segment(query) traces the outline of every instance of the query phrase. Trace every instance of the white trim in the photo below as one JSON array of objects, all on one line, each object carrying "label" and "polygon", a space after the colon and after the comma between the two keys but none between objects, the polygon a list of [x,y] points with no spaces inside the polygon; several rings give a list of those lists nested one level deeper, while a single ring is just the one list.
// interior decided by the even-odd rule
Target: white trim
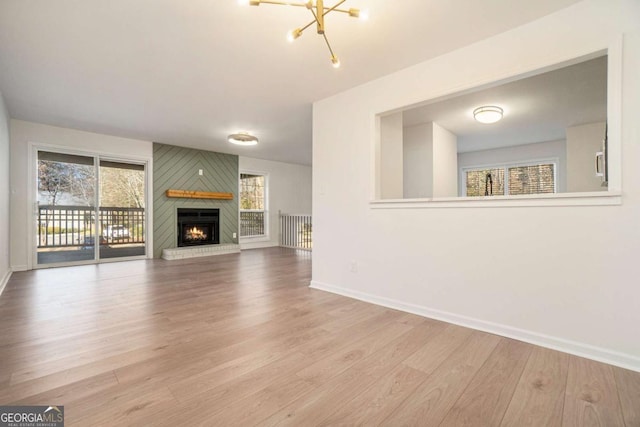
[{"label": "white trim", "polygon": [[37,209],[37,193],[38,183],[37,150],[40,145],[30,141],[27,155],[28,159],[28,183],[26,205],[25,211],[28,217],[27,234],[28,243],[27,248],[29,252],[26,257],[27,261],[27,269],[30,270],[37,264],[37,244],[35,234],[35,216]]},{"label": "white trim", "polygon": [[240,239],[240,243],[250,243],[257,242],[270,241],[271,239],[266,235],[254,235],[252,236],[242,236]]},{"label": "white trim", "polygon": [[[608,57],[607,88],[607,128],[608,148],[607,155],[608,187],[609,191],[621,191],[622,187],[622,96],[623,56],[623,52],[624,36],[621,34],[614,42],[609,45],[607,53]],[[610,165],[614,165],[613,169]]]},{"label": "white trim", "polygon": [[604,191],[602,192],[564,193],[506,196],[453,197],[441,198],[409,199],[398,199],[370,200],[370,209],[438,208],[451,208],[510,207],[577,206],[622,205],[622,192]]},{"label": "white trim", "polygon": [[328,292],[417,315],[450,323],[506,337],[605,363],[640,372],[640,358],[633,355],[614,351],[604,348],[522,329],[431,308],[403,302],[397,300],[374,295],[312,280],[310,284],[311,288]]},{"label": "white trim", "polygon": [[153,219],[154,215],[153,198],[153,157],[148,157],[145,163],[146,189],[145,211],[146,210],[145,220],[146,222],[145,227],[146,259],[153,259]]},{"label": "white trim", "polygon": [[1,296],[6,287],[7,284],[12,274],[12,270],[13,269],[9,268],[4,277],[0,281],[0,296]]},{"label": "white trim", "polygon": [[12,265],[11,267],[11,271],[13,272],[28,271],[29,269],[28,265]]},{"label": "white trim", "polygon": [[62,145],[34,142],[29,142],[30,147],[37,147],[38,149],[49,150],[55,150],[55,152],[85,156],[89,156],[93,157],[97,156],[101,157],[110,158],[113,160],[128,161],[138,162],[140,163],[148,161],[152,159],[151,157],[135,155],[130,155],[124,156],[120,153],[116,153],[99,150],[94,150],[86,151]]},{"label": "white trim", "polygon": [[278,242],[275,242],[271,240],[261,240],[257,241],[240,241],[240,248],[242,251],[246,250],[266,248],[273,247],[277,247],[279,246]]}]

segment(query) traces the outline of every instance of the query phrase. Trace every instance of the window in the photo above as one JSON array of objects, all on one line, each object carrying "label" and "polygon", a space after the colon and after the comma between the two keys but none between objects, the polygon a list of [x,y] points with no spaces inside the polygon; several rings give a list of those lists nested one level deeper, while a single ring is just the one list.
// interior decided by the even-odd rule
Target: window
[{"label": "window", "polygon": [[504,169],[495,168],[493,169],[471,170],[466,170],[466,196],[505,195],[504,180]]},{"label": "window", "polygon": [[266,189],[267,180],[265,175],[240,173],[240,236],[245,237],[266,236]]},{"label": "window", "polygon": [[534,194],[555,193],[555,166],[552,162],[547,164],[542,164],[513,167],[509,168],[509,195]]},{"label": "window", "polygon": [[547,194],[556,192],[556,162],[539,162],[541,163],[504,165],[488,168],[464,168],[463,173],[466,193],[466,197],[501,195]]}]

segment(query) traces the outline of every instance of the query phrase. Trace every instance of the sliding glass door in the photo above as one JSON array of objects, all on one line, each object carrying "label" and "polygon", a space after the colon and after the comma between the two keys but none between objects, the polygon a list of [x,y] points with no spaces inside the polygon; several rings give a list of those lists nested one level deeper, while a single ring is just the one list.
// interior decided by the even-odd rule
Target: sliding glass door
[{"label": "sliding glass door", "polygon": [[145,255],[145,174],[144,165],[120,162],[101,160],[99,169],[100,177],[100,201],[99,218],[101,234],[101,241],[99,254],[100,258],[113,258]]},{"label": "sliding glass door", "polygon": [[37,221],[38,236],[37,241],[37,264],[51,264],[95,260],[95,220],[96,206],[95,165],[93,157],[43,151],[38,151],[37,200],[38,204]]},{"label": "sliding glass door", "polygon": [[37,224],[36,265],[92,263],[104,259],[145,256],[146,252],[146,214],[145,210],[146,190],[145,164],[108,159],[92,156],[37,150]]}]

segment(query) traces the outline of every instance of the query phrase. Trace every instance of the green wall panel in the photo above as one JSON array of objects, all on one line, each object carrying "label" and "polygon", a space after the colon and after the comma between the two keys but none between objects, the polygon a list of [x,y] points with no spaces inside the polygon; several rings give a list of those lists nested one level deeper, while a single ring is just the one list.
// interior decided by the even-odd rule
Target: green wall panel
[{"label": "green wall panel", "polygon": [[[237,243],[237,238],[233,239],[233,233],[239,232],[238,219],[238,156],[174,146],[165,144],[153,143],[153,167],[154,257],[159,258],[164,248],[175,248],[177,244],[177,229],[176,220],[177,208],[220,208],[220,243]],[[167,198],[165,194],[167,189],[198,191],[225,192],[233,193],[233,200],[207,200],[172,198]],[[204,171],[202,176],[197,172],[201,169]]]}]

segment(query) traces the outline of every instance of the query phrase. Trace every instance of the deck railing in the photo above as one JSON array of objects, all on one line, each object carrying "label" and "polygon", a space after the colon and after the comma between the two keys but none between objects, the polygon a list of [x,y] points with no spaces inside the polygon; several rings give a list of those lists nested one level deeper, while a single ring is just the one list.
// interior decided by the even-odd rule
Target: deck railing
[{"label": "deck railing", "polygon": [[240,237],[263,236],[265,233],[265,211],[255,211],[242,210],[240,213]]},{"label": "deck railing", "polygon": [[280,214],[280,246],[285,247],[307,250],[312,250],[312,219],[311,215],[291,214]]},{"label": "deck railing", "polygon": [[[96,208],[89,206],[74,206],[40,205],[38,211],[38,248],[45,248],[80,246],[93,246],[95,241],[96,221]],[[145,243],[145,208],[99,207],[98,220],[99,227],[98,232],[100,244],[113,246],[122,244]]]}]

